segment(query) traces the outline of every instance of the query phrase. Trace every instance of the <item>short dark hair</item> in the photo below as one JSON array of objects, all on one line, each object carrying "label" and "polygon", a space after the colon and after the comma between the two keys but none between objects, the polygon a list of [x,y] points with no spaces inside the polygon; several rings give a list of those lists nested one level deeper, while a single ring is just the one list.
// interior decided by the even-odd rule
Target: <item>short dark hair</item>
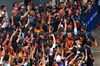
[{"label": "short dark hair", "polygon": [[92,40],[91,42],[90,40],[86,42],[86,46],[87,45],[91,46],[92,42]]},{"label": "short dark hair", "polygon": [[64,4],[64,2],[59,3],[62,4]]},{"label": "short dark hair", "polygon": [[1,11],[5,6],[6,5],[1,5]]},{"label": "short dark hair", "polygon": [[13,5],[14,8],[15,4],[16,3],[18,2],[14,2]]}]

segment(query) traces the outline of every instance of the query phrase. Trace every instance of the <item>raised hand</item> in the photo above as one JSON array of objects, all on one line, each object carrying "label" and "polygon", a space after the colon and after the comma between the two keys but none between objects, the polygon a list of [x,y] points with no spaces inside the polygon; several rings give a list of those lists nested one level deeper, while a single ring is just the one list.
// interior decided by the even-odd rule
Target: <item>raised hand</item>
[{"label": "raised hand", "polygon": [[11,16],[12,21],[13,20],[13,16]]},{"label": "raised hand", "polygon": [[16,28],[16,33],[18,30],[18,28]]},{"label": "raised hand", "polygon": [[19,28],[19,32],[20,31],[23,29]]}]

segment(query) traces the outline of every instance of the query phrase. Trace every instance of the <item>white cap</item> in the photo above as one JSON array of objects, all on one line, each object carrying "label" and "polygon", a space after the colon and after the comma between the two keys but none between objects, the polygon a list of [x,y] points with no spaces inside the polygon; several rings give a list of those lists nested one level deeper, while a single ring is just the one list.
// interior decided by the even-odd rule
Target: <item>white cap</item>
[{"label": "white cap", "polygon": [[61,60],[61,56],[59,55],[57,55],[56,60],[56,62],[60,62]]},{"label": "white cap", "polygon": [[79,52],[81,51],[77,51],[77,54],[81,53]]}]

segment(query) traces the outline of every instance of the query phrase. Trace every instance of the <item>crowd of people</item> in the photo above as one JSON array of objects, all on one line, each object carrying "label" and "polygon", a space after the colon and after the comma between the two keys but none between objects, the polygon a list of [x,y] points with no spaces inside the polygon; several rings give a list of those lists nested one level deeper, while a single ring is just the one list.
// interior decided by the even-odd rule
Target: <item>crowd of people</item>
[{"label": "crowd of people", "polygon": [[[55,0],[55,2],[51,1],[47,2],[46,5],[44,5],[40,4],[39,6],[35,6],[32,4],[32,0],[28,0],[30,1],[27,1],[19,3],[15,2],[12,4],[13,8],[12,12],[11,10],[12,16],[11,15],[9,20],[6,6],[4,5],[1,6],[0,15],[0,66],[85,66],[83,65],[89,66],[93,66],[93,62],[95,61],[94,57],[92,56],[91,49],[92,44],[94,44],[97,48],[97,42],[91,35],[88,31],[85,25],[85,20],[83,20],[83,17],[89,12],[90,14],[90,11],[96,3],[95,4],[95,0],[64,0],[66,1],[60,0]],[[26,9],[26,11],[23,10]]]}]

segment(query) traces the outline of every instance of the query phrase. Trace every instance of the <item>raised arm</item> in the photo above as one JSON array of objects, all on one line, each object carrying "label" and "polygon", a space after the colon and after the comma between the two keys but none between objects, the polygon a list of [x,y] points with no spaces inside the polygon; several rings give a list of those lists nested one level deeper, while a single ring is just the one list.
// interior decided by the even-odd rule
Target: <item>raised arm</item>
[{"label": "raised arm", "polygon": [[18,39],[16,40],[17,44],[18,44],[21,38],[21,32],[22,34],[21,29],[20,27],[19,29],[20,31]]},{"label": "raised arm", "polygon": [[21,16],[20,20],[22,20],[26,17],[29,12],[28,10],[23,16]]},{"label": "raised arm", "polygon": [[74,25],[74,34],[77,35],[77,26],[75,21],[73,17]]},{"label": "raised arm", "polygon": [[16,32],[14,32],[10,38],[9,42],[9,46],[12,42],[12,39],[15,34],[17,33],[18,29],[17,27]]},{"label": "raised arm", "polygon": [[54,57],[54,60],[56,60],[57,54],[59,50],[59,49],[58,47]]},{"label": "raised arm", "polygon": [[36,43],[34,48],[33,46],[32,55],[32,61],[34,59],[33,55],[35,54],[36,47]]},{"label": "raised arm", "polygon": [[85,10],[85,14],[89,11],[90,7],[89,7]]},{"label": "raised arm", "polygon": [[6,38],[2,45],[5,46],[3,45],[7,45],[6,44],[9,39],[9,34],[7,34]]},{"label": "raised arm", "polygon": [[82,57],[83,56],[81,61],[80,59],[80,63],[77,65],[81,66],[82,63],[84,59],[84,53],[82,53]]},{"label": "raised arm", "polygon": [[87,49],[85,49],[85,60],[86,62],[88,58],[87,53]]},{"label": "raised arm", "polygon": [[28,38],[28,45],[30,48],[30,38]]},{"label": "raised arm", "polygon": [[28,20],[26,25],[25,26],[25,30],[27,28],[30,23],[30,15],[28,13]]},{"label": "raised arm", "polygon": [[9,52],[8,56],[9,54],[9,58],[8,65],[6,66],[10,66],[11,64],[11,56]]},{"label": "raised arm", "polygon": [[54,34],[51,34],[51,35],[53,38],[53,44],[56,44],[56,40]]},{"label": "raised arm", "polygon": [[61,20],[58,26],[57,32],[58,31],[61,25],[61,23],[63,19],[61,17]]},{"label": "raised arm", "polygon": [[76,23],[73,17],[74,27],[75,28],[77,28]]},{"label": "raised arm", "polygon": [[61,46],[62,50],[61,55],[63,60],[64,58],[64,54],[63,43]]},{"label": "raised arm", "polygon": [[43,43],[42,42],[42,47],[43,55],[42,62],[42,66],[46,66],[45,57],[45,55]]},{"label": "raised arm", "polygon": [[77,57],[78,54],[76,54],[74,58],[69,62],[69,65],[72,65]]},{"label": "raised arm", "polygon": [[66,46],[69,52],[71,53],[71,51],[68,45],[67,44],[66,42]]},{"label": "raised arm", "polygon": [[19,3],[18,7],[21,7],[19,6],[24,5],[24,2],[20,2],[22,3]]},{"label": "raised arm", "polygon": [[67,31],[67,22],[66,24],[67,20],[65,18],[64,21],[65,25],[64,30]]},{"label": "raised arm", "polygon": [[14,19],[12,15],[11,17],[11,21],[12,19],[11,25],[14,25]]},{"label": "raised arm", "polygon": [[34,59],[33,56],[35,52],[35,47],[32,46],[30,50],[31,51],[30,54],[30,59],[34,60],[32,59]]},{"label": "raised arm", "polygon": [[72,53],[64,60],[66,61],[74,54]]},{"label": "raised arm", "polygon": [[31,45],[33,42],[34,37],[33,39],[33,33],[31,33]]},{"label": "raised arm", "polygon": [[48,24],[50,25],[51,18],[51,14],[47,15],[49,16],[48,19]]},{"label": "raised arm", "polygon": [[25,62],[25,51],[22,57],[22,65],[24,66]]},{"label": "raised arm", "polygon": [[30,6],[28,6],[28,11],[22,16],[21,16],[20,20],[24,20],[22,19],[24,18],[28,15],[30,8]]}]

